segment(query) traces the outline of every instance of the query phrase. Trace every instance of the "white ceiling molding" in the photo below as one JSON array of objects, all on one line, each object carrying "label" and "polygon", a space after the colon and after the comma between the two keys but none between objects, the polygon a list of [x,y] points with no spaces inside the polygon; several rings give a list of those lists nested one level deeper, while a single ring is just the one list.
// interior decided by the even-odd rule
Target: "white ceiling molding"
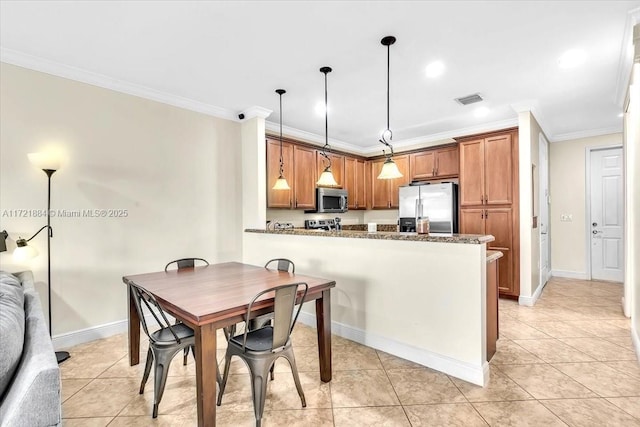
[{"label": "white ceiling molding", "polygon": [[551,142],[557,142],[578,139],[598,136],[619,133],[623,133],[622,125],[619,126],[588,130],[554,135],[547,139]]},{"label": "white ceiling molding", "polygon": [[[283,136],[287,136],[295,139],[299,139],[307,142],[317,144],[321,146],[325,144],[325,137],[317,134],[297,129],[284,125],[282,126]],[[338,140],[329,138],[329,144],[333,147],[357,154],[363,155],[362,147]],[[266,129],[279,135],[279,124],[268,121],[266,123]]]},{"label": "white ceiling molding", "polygon": [[628,12],[624,30],[618,66],[618,72],[616,82],[615,101],[618,106],[622,107],[625,98],[632,69],[634,52],[633,39],[633,27],[640,22],[640,7]]},{"label": "white ceiling molding", "polygon": [[510,105],[512,109],[518,113],[525,112],[530,112],[533,116],[537,122],[541,129],[546,139],[549,140],[550,131],[546,124],[548,123],[544,115],[541,110],[537,101],[533,100],[528,100],[526,101],[519,102]]},{"label": "white ceiling molding", "polygon": [[[516,118],[486,123],[452,130],[410,139],[394,141],[392,144],[395,152],[403,148],[422,146],[426,147],[444,144],[450,142],[454,142],[454,138],[497,130],[517,126],[519,120]],[[377,144],[362,148],[364,153],[371,154],[382,150],[382,144]],[[432,143],[437,142],[437,144]]]},{"label": "white ceiling molding", "polygon": [[0,61],[6,63],[76,81],[155,101],[185,109],[228,120],[239,121],[235,111],[193,100],[113,78],[97,73],[67,65],[17,51],[0,47]]},{"label": "white ceiling molding", "polygon": [[253,118],[258,117],[265,119],[274,111],[258,106],[253,106],[241,111],[244,116],[243,120],[248,120]]}]

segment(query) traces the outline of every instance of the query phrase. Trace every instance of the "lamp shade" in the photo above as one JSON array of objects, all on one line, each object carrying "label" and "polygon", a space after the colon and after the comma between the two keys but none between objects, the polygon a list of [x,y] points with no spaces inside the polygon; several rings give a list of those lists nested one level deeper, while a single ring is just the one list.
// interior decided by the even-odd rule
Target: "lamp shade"
[{"label": "lamp shade", "polygon": [[322,173],[320,177],[316,183],[319,186],[329,187],[333,186],[337,186],[339,185],[336,181],[334,177],[330,168],[331,167],[327,167]]},{"label": "lamp shade", "polygon": [[404,176],[399,170],[395,162],[389,157],[384,163],[380,173],[376,179],[391,179],[400,178]]},{"label": "lamp shade", "polygon": [[281,175],[276,181],[273,187],[271,188],[274,190],[290,190],[290,188],[285,178]]},{"label": "lamp shade", "polygon": [[55,171],[60,169],[62,164],[62,156],[58,153],[54,151],[47,151],[45,152],[29,153],[28,158],[31,163],[38,168],[44,170],[53,170]]},{"label": "lamp shade", "polygon": [[20,263],[24,263],[34,258],[38,255],[38,251],[34,247],[27,244],[26,240],[22,239],[18,239],[16,242],[17,246],[13,253],[13,261]]}]

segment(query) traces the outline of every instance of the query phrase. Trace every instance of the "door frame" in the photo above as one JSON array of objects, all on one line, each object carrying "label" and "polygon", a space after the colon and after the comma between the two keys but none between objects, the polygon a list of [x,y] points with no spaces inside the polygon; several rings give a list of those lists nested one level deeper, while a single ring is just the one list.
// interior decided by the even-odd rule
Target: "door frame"
[{"label": "door frame", "polygon": [[[545,166],[546,176],[547,196],[544,201],[546,205],[547,223],[547,237],[546,241],[547,251],[547,264],[548,262],[546,277],[543,278],[542,271],[542,259],[543,247],[540,243],[539,259],[540,266],[538,268],[540,275],[539,282],[540,280],[539,286],[545,286],[548,281],[552,276],[551,255],[551,212],[549,200],[550,196],[550,146],[549,142],[543,133],[539,132],[539,151],[538,156],[540,160],[543,144],[546,148],[546,164]],[[539,209],[542,209],[543,196],[541,193],[542,187],[541,183],[542,177],[539,172],[538,198],[539,204]],[[539,227],[539,234],[538,232],[539,241],[542,242],[542,227]],[[538,216],[541,218],[540,211]],[[540,166],[537,170],[540,171]]]},{"label": "door frame", "polygon": [[[595,151],[599,151],[618,148],[622,150],[623,160],[623,177],[626,173],[624,167],[624,150],[622,144],[614,144],[616,145],[594,146],[589,146],[585,147],[585,231],[585,255],[586,259],[585,268],[585,276],[586,280],[592,280],[591,265],[591,222],[591,153]],[[623,216],[623,238],[626,242],[626,228],[624,228],[625,223],[625,219]],[[626,216],[625,210],[626,200],[623,200],[623,215]],[[623,179],[623,195],[626,194],[624,186],[625,184]],[[624,253],[623,255],[623,264],[624,262]],[[626,269],[626,265],[622,268]]]}]

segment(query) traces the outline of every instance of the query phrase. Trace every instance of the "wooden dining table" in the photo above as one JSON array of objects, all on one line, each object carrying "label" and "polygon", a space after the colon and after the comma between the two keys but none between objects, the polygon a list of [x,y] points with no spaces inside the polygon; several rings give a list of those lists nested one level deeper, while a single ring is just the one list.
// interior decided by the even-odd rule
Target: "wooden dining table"
[{"label": "wooden dining table", "polygon": [[[190,326],[195,331],[195,345],[197,396],[198,426],[215,426],[216,406],[217,330],[244,321],[249,301],[261,291],[284,284],[304,282],[309,286],[305,301],[315,300],[320,377],[323,382],[330,382],[332,376],[331,353],[331,320],[330,291],[335,285],[335,281],[233,262],[183,269],[125,276],[122,281],[128,285],[134,284],[143,288],[155,296],[166,312]],[[129,359],[131,367],[139,363],[140,345],[140,319],[130,291],[128,291],[128,309]],[[250,318],[273,311],[273,294],[268,293],[253,306]]]}]

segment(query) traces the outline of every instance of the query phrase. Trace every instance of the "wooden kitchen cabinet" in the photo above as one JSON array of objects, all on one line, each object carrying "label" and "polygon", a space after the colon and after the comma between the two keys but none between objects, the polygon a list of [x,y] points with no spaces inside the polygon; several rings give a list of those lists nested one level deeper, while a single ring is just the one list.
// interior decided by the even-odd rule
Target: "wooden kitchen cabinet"
[{"label": "wooden kitchen cabinet", "polygon": [[514,256],[515,246],[513,234],[513,210],[510,208],[489,208],[485,209],[473,208],[462,208],[460,212],[460,232],[464,234],[474,234],[493,235],[495,240],[487,244],[487,250],[497,250],[502,252],[503,256],[499,265],[499,292],[504,295],[515,296],[519,296],[519,279],[514,268]]},{"label": "wooden kitchen cabinet", "polygon": [[460,205],[463,206],[512,204],[513,200],[513,166],[514,160],[512,139],[511,134],[506,134],[468,141],[460,142]]},{"label": "wooden kitchen cabinet", "polygon": [[[334,178],[339,185],[332,188],[345,188],[345,184],[344,180],[345,176],[344,172],[345,164],[345,156],[333,153],[328,154],[331,159],[331,168]],[[317,177],[319,178],[321,174],[327,166],[327,162],[325,158],[320,154],[322,150],[318,150],[316,155],[317,171]]]},{"label": "wooden kitchen cabinet", "polygon": [[294,168],[293,181],[294,179],[293,209],[315,209],[315,191],[317,178],[316,175],[316,150],[302,146],[294,145],[293,148]]},{"label": "wooden kitchen cabinet", "polygon": [[279,175],[280,142],[276,139],[267,138],[267,208],[315,209],[316,154],[314,149],[299,146],[285,142],[282,145],[283,149],[284,175],[290,187],[290,190],[273,190],[272,188]]},{"label": "wooden kitchen cabinet", "polygon": [[377,179],[385,160],[385,158],[371,161],[371,209],[385,209],[398,208],[399,204],[399,187],[407,184],[411,182],[411,178],[409,174],[409,155],[396,155],[393,159],[404,177],[390,180],[381,180]]},{"label": "wooden kitchen cabinet", "polygon": [[451,146],[413,153],[409,154],[410,164],[410,181],[428,180],[438,178],[456,177],[458,174],[459,166],[458,145]]},{"label": "wooden kitchen cabinet", "polygon": [[280,141],[278,140],[268,138],[267,141],[267,148],[266,152],[267,160],[267,208],[291,208],[293,197],[293,145],[283,142],[282,146],[283,150],[283,157],[284,165],[283,172],[288,184],[292,190],[273,190],[274,185],[279,176]]},{"label": "wooden kitchen cabinet", "polygon": [[348,209],[366,209],[366,172],[366,161],[359,159],[345,156],[344,161],[344,187],[348,192]]}]

